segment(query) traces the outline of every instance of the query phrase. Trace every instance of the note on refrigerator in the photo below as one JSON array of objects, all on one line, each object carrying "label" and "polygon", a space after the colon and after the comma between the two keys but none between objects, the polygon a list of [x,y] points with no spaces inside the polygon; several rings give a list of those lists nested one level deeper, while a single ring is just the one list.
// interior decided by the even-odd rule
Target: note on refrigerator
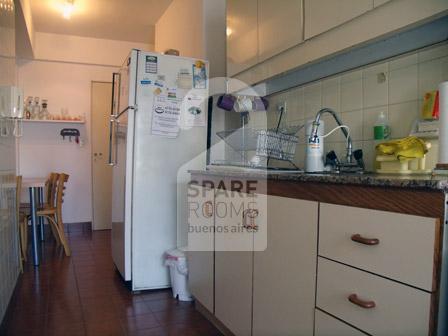
[{"label": "note on refrigerator", "polygon": [[206,125],[206,111],[205,107],[206,103],[203,96],[198,95],[189,93],[185,96],[182,103],[182,125],[186,127],[198,127]]},{"label": "note on refrigerator", "polygon": [[181,99],[177,98],[176,96],[164,94],[154,95],[154,102],[152,112],[152,119],[151,134],[161,136],[172,138],[177,138],[179,131],[179,124],[181,107]]}]

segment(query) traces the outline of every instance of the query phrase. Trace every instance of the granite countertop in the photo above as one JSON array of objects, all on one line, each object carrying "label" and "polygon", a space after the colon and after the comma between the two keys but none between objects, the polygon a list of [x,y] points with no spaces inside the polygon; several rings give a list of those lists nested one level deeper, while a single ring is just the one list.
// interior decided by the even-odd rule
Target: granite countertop
[{"label": "granite countertop", "polygon": [[384,187],[393,187],[417,189],[426,189],[439,190],[444,192],[448,192],[448,176],[439,175],[435,176],[429,175],[392,175],[369,173],[358,174],[342,173],[338,174],[330,173],[313,173],[278,171],[270,171],[255,169],[234,169],[230,168],[212,168],[205,170],[191,170],[190,173],[194,174],[212,176],[225,176],[237,178],[250,178],[287,181],[306,182],[322,183],[345,184]]}]

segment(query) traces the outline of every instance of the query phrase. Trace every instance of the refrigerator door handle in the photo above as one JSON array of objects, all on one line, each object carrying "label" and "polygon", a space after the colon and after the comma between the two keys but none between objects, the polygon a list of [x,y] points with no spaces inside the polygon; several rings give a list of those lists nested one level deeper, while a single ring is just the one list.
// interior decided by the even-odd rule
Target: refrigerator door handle
[{"label": "refrigerator door handle", "polygon": [[116,111],[119,106],[120,101],[119,103],[120,81],[120,73],[113,73],[112,86],[112,96],[111,113],[112,117],[117,115]]},{"label": "refrigerator door handle", "polygon": [[135,106],[129,106],[127,107],[116,116],[117,120],[119,118],[125,113],[130,110],[132,110],[136,111],[137,109],[137,107]]},{"label": "refrigerator door handle", "polygon": [[116,159],[116,154],[114,159],[112,153],[113,149],[114,135],[115,137],[114,131],[115,123],[115,119],[112,115],[110,118],[109,125],[109,156],[108,163],[110,166],[114,166],[117,164]]}]

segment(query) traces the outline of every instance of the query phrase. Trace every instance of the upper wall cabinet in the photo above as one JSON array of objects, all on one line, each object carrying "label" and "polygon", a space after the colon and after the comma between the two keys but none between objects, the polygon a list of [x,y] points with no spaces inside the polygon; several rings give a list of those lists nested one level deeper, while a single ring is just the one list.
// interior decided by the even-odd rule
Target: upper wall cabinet
[{"label": "upper wall cabinet", "polygon": [[283,0],[279,2],[271,0],[227,0],[227,72],[230,77],[245,70],[300,43],[303,39],[303,0]]},{"label": "upper wall cabinet", "polygon": [[305,40],[327,31],[348,21],[374,8],[374,0],[305,0]]},{"label": "upper wall cabinet", "polygon": [[303,15],[302,0],[284,0],[280,1],[264,0],[258,0],[258,21],[259,63],[283,51],[300,43],[303,39]]},{"label": "upper wall cabinet", "polygon": [[390,1],[392,0],[374,0],[374,7],[377,7],[381,5]]},{"label": "upper wall cabinet", "polygon": [[258,63],[258,28],[257,24],[258,20],[257,16],[258,10],[257,0],[227,0],[227,73],[231,76],[251,67]]}]

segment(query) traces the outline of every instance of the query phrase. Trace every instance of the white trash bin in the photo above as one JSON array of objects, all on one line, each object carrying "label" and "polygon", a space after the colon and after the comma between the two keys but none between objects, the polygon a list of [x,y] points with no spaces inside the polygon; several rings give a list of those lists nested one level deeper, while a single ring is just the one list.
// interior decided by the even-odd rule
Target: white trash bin
[{"label": "white trash bin", "polygon": [[189,291],[187,286],[188,270],[186,256],[186,247],[182,248],[174,249],[166,251],[165,256],[165,265],[169,267],[170,271],[170,276],[173,295],[174,298],[177,298],[181,301],[192,301],[193,299]]}]

